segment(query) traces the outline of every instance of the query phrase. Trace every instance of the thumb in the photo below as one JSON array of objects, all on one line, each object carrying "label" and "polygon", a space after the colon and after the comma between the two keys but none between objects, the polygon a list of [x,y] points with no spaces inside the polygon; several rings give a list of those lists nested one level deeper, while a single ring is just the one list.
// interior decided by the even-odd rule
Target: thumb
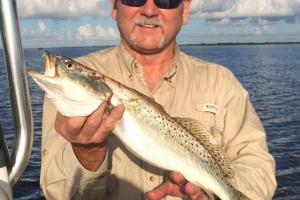
[{"label": "thumb", "polygon": [[171,191],[172,190],[172,186],[173,184],[168,181],[164,183],[163,183],[156,188],[151,191],[147,192],[146,195],[149,200],[159,200],[163,198],[168,195]]}]

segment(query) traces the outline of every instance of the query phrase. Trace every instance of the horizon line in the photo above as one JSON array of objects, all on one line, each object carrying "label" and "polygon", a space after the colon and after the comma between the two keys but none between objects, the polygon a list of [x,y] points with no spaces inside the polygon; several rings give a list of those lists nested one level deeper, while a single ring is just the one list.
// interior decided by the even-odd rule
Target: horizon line
[{"label": "horizon line", "polygon": [[[274,45],[293,44],[300,44],[300,41],[296,41],[294,42],[226,42],[208,43],[194,43],[196,44],[188,43],[182,44],[178,43],[179,46],[218,46],[237,45]],[[95,47],[110,47],[118,45],[119,44],[115,44],[111,45],[95,45],[77,46],[66,46],[48,47],[23,47],[23,49],[42,49],[61,48],[76,48]],[[1,45],[0,49],[3,50],[3,48]]]}]

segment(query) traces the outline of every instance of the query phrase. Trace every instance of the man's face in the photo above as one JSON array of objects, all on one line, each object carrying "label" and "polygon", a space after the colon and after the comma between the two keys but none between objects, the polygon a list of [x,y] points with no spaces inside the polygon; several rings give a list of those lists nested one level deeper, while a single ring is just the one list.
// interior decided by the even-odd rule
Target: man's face
[{"label": "man's face", "polygon": [[124,44],[130,48],[141,53],[154,53],[158,52],[174,42],[177,35],[180,29],[182,24],[186,24],[189,18],[189,14],[190,0],[186,0],[181,3],[177,8],[171,9],[161,9],[156,6],[153,0],[147,0],[143,6],[139,7],[132,7],[125,5],[119,0],[112,0],[112,16],[117,22],[118,27],[121,35],[121,39]]}]

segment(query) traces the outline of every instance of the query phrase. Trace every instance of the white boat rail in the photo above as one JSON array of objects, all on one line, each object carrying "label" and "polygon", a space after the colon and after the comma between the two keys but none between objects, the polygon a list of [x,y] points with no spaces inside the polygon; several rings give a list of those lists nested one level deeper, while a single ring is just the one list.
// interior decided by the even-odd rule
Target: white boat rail
[{"label": "white boat rail", "polygon": [[31,105],[24,59],[24,55],[20,36],[19,25],[15,0],[0,0],[0,20],[2,39],[3,49],[4,51],[8,78],[9,82],[11,102],[15,126],[16,130],[14,139],[15,145],[8,165],[8,174],[10,185],[13,186],[19,180],[27,165],[31,152],[33,141],[33,123]]}]

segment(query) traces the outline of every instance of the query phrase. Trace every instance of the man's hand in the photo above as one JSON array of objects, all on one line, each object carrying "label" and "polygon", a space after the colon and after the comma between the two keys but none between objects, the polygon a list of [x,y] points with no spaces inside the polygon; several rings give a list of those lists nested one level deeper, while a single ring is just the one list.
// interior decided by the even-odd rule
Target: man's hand
[{"label": "man's hand", "polygon": [[56,131],[64,137],[68,141],[71,143],[75,154],[78,159],[85,168],[91,171],[96,171],[102,163],[104,161],[107,149],[105,144],[106,138],[111,130],[115,127],[116,123],[121,119],[125,109],[123,105],[119,105],[114,108],[109,114],[105,113],[106,101],[100,105],[98,109],[89,116],[85,117],[66,117],[59,113],[57,113],[55,124]]},{"label": "man's hand", "polygon": [[159,200],[167,196],[168,195],[179,197],[187,197],[192,200],[209,200],[209,198],[203,190],[199,187],[189,182],[185,179],[181,173],[177,172],[171,172],[169,181],[163,183],[156,188],[151,191],[147,192],[147,198],[150,200]]}]

